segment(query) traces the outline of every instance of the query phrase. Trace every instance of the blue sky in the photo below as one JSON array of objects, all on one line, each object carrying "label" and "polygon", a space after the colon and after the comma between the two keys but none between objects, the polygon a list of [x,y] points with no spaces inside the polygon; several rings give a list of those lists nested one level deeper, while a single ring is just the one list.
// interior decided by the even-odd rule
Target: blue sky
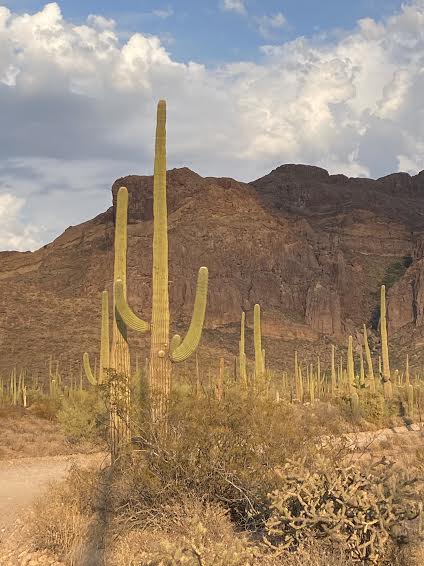
[{"label": "blue sky", "polygon": [[[76,23],[84,22],[89,14],[98,14],[116,21],[122,37],[133,32],[149,33],[164,37],[174,58],[179,61],[196,60],[208,65],[218,65],[223,62],[241,60],[258,60],[261,56],[259,46],[265,43],[280,43],[302,35],[310,36],[322,32],[331,33],[346,31],[354,27],[359,19],[364,17],[379,18],[389,15],[401,6],[401,0],[357,0],[350,2],[343,0],[247,0],[239,3],[245,7],[245,11],[237,10],[237,0],[225,10],[224,0],[173,0],[169,2],[152,0],[109,0],[99,1],[61,0],[59,4],[65,18]],[[35,0],[6,1],[0,3],[16,12],[34,12],[42,8],[46,2]],[[282,13],[285,22],[280,18],[281,25],[272,26],[270,18]]]},{"label": "blue sky", "polygon": [[129,174],[152,174],[156,100],[167,99],[168,168],[187,166],[204,176],[227,176],[243,181],[255,180],[283,163],[302,163],[324,167],[331,173],[377,178],[401,170],[413,175],[424,168],[424,0],[359,0],[355,2],[291,0],[129,1],[86,2],[65,0],[54,2],[0,0],[0,249],[35,249],[59,235],[66,227],[87,220],[111,206],[110,188],[116,178]]}]

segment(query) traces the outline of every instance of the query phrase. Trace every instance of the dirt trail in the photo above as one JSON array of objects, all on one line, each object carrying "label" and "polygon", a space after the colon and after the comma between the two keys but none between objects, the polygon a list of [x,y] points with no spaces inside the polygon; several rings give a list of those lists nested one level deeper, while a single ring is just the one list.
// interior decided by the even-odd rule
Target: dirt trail
[{"label": "dirt trail", "polygon": [[107,458],[106,453],[96,453],[94,454],[84,454],[23,458],[12,460],[0,461],[0,538],[3,539],[5,533],[12,528],[16,520],[47,487],[51,481],[64,479],[73,464],[86,467],[96,464],[101,465]]}]

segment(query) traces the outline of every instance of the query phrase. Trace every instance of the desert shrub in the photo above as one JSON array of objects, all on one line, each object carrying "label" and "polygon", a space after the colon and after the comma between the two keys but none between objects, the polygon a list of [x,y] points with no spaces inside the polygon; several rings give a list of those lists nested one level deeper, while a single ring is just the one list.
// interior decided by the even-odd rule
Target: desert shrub
[{"label": "desert shrub", "polygon": [[422,485],[402,470],[394,468],[393,464],[383,459],[364,470],[356,465],[330,467],[326,461],[322,461],[312,468],[303,461],[288,462],[277,472],[281,483],[270,495],[271,515],[266,524],[268,544],[272,547],[294,550],[303,542],[316,538],[328,538],[334,547],[338,547],[353,559],[364,562],[377,563],[387,552],[390,542],[400,544],[408,542],[408,523],[419,516],[418,502],[422,496]]},{"label": "desert shrub", "polygon": [[53,398],[46,396],[42,394],[38,394],[36,398],[32,402],[29,408],[30,413],[35,416],[41,418],[52,421],[56,421],[58,413],[61,407],[61,402],[60,398]]},{"label": "desert shrub", "polygon": [[[294,455],[303,456],[310,462],[323,450],[320,437],[325,434],[336,434],[337,421],[323,418],[321,413],[283,403],[276,404],[260,397],[230,393],[219,404],[215,399],[203,398],[197,401],[192,398],[176,399],[170,409],[169,434],[166,438],[158,438],[145,427],[139,435],[143,441],[139,457],[134,459],[117,479],[114,492],[115,508],[123,509],[131,521],[140,524],[152,514],[161,514],[163,506],[190,495],[223,505],[229,512],[231,519],[239,526],[257,528],[264,524],[269,512],[267,495],[275,486],[275,468]],[[328,445],[326,449],[330,454],[332,447]]]},{"label": "desert shrub", "polygon": [[56,415],[61,428],[66,437],[69,442],[78,442],[84,440],[94,440],[97,438],[105,438],[108,420],[107,411],[104,402],[98,397],[94,391],[79,390],[74,392],[68,397],[63,398],[61,407]]},{"label": "desert shrub", "polygon": [[360,414],[366,421],[377,425],[378,426],[383,426],[390,414],[385,401],[383,393],[377,392],[373,393],[366,389],[359,390],[360,410]]},{"label": "desert shrub", "polygon": [[182,565],[191,566],[205,565],[224,566],[241,566],[264,563],[255,561],[264,553],[251,542],[245,534],[237,533],[225,510],[216,504],[204,503],[193,498],[165,506],[160,522],[154,526],[150,524],[147,528],[129,531],[119,537],[107,562],[118,566],[137,566],[141,564],[148,566]]},{"label": "desert shrub", "polygon": [[87,536],[91,516],[96,509],[99,490],[98,483],[101,475],[91,470],[83,470],[73,467],[66,481],[50,485],[49,496],[41,498],[35,503],[30,526],[30,535],[33,546],[37,549],[48,550],[64,559],[69,559],[71,563],[75,563],[72,559],[81,552],[81,548]]}]

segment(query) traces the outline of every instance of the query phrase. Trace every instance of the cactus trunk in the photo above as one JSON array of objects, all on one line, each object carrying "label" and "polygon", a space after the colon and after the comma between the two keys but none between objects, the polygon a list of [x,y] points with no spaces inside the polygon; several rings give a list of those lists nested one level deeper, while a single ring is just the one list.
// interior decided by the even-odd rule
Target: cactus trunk
[{"label": "cactus trunk", "polygon": [[383,379],[384,395],[386,399],[391,399],[393,395],[390,370],[389,358],[386,315],[386,305],[385,286],[381,285],[380,308],[380,326],[381,340],[382,360],[383,366],[382,375]]},{"label": "cactus trunk", "polygon": [[169,353],[169,326],[170,322],[169,305],[168,274],[168,244],[167,221],[166,178],[166,109],[164,101],[160,101],[157,110],[157,120],[155,150],[153,204],[154,229],[153,234],[153,257],[152,290],[151,344],[150,359],[150,391],[151,415],[153,423],[165,425],[170,392],[171,374],[171,363]]},{"label": "cactus trunk", "polygon": [[130,358],[127,334],[127,328],[116,306],[116,282],[119,278],[122,283],[123,293],[126,297],[126,269],[127,235],[126,224],[128,205],[128,196],[126,192],[120,190],[116,209],[115,230],[114,282],[113,295],[113,310],[112,345],[110,359],[110,365],[114,371],[114,375],[110,382],[110,440],[112,461],[116,460],[129,444],[131,436],[129,418],[130,390]]}]

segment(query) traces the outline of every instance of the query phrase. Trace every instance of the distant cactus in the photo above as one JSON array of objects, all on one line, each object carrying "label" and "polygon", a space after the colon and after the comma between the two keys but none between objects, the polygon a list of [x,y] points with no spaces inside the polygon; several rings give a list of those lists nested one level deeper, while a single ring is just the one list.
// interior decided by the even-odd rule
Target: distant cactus
[{"label": "distant cactus", "polygon": [[241,383],[243,388],[246,389],[247,387],[247,374],[246,365],[245,342],[245,312],[243,311],[241,315],[240,337],[239,346],[239,370]]},{"label": "distant cactus", "polygon": [[331,350],[331,394],[332,398],[335,394],[336,388],[336,378],[335,357],[335,347],[336,346],[332,345]]},{"label": "distant cactus", "polygon": [[261,320],[261,313],[259,304],[254,304],[254,340],[255,362],[255,379],[256,385],[260,388],[262,388],[264,379],[264,366],[262,352]]},{"label": "distant cactus", "polygon": [[298,354],[295,350],[294,361],[295,383],[296,395],[296,399],[302,403],[303,401],[303,385],[301,368],[299,367],[298,360]]},{"label": "distant cactus", "polygon": [[380,304],[380,328],[381,340],[382,362],[383,363],[382,374],[384,393],[385,399],[391,399],[393,396],[389,359],[386,313],[386,303],[385,286],[381,285]]},{"label": "distant cactus", "polygon": [[[155,153],[153,204],[154,227],[153,232],[152,308],[150,368],[149,383],[151,416],[153,423],[158,423],[165,432],[171,383],[171,362],[183,362],[195,352],[201,337],[206,307],[208,280],[208,269],[202,266],[199,270],[193,314],[190,326],[183,341],[178,334],[169,341],[169,328],[170,322],[168,280],[168,250],[166,184],[166,102],[162,100],[158,102]],[[119,277],[115,285],[115,291],[117,296],[116,305],[119,315],[128,327],[140,332],[146,332],[150,326],[134,314],[127,303],[125,289],[125,282]],[[126,234],[127,214],[122,220],[122,234]],[[127,199],[127,189],[121,186],[118,194]]]},{"label": "distant cactus", "polygon": [[355,383],[354,367],[353,348],[353,341],[352,336],[349,336],[348,347],[347,371],[348,373],[348,383],[350,400],[353,414],[357,414],[359,409],[359,399],[358,394],[356,390]]},{"label": "distant cactus", "polygon": [[368,341],[368,337],[365,323],[363,326],[363,340],[364,344],[365,354],[367,365],[367,370],[366,374],[367,378],[367,384],[369,387],[371,393],[375,393],[376,388],[375,385],[375,379],[374,375],[372,359]]},{"label": "distant cactus", "polygon": [[407,353],[406,360],[405,381],[405,385],[407,397],[408,416],[412,418],[414,413],[414,390],[413,386],[410,382],[409,360],[409,356]]}]

